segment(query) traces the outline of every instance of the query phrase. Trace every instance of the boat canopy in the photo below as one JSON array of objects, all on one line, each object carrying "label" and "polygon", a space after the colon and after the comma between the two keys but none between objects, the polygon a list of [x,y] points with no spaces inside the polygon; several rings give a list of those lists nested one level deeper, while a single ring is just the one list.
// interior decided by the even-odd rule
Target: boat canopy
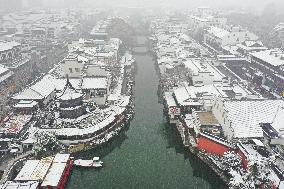
[{"label": "boat canopy", "polygon": [[94,156],[93,161],[98,161],[99,159],[99,157],[95,157]]}]

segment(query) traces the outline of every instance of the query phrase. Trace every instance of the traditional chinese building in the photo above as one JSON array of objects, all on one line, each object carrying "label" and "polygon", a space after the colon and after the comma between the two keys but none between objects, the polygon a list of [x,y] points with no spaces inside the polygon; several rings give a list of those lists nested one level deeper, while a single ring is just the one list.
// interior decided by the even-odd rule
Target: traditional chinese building
[{"label": "traditional chinese building", "polygon": [[63,118],[75,119],[79,117],[84,114],[86,110],[85,109],[83,103],[83,95],[82,93],[77,91],[72,85],[69,80],[69,78],[67,78],[67,82],[62,92],[59,96],[58,98],[59,100],[59,109],[60,117]]}]

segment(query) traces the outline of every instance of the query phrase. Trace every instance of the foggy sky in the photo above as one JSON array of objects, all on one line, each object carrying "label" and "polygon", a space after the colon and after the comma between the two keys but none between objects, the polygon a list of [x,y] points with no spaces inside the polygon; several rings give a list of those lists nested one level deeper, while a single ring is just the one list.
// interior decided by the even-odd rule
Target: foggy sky
[{"label": "foggy sky", "polygon": [[[259,7],[263,6],[272,2],[278,3],[282,3],[283,0],[53,0],[53,1],[63,5],[74,4],[72,5],[80,4],[77,2],[88,4],[94,4],[98,3],[103,4],[117,6],[129,5],[134,6],[148,6],[160,4],[161,5],[165,4],[174,5],[179,6],[177,5],[185,6],[183,5],[190,6],[202,6],[204,5],[217,7],[218,6],[244,6],[242,7],[250,6],[254,6]],[[50,5],[50,0],[31,0],[34,1],[45,1],[45,5]]]},{"label": "foggy sky", "polygon": [[104,7],[127,6],[131,6],[135,7],[164,6],[174,7],[178,8],[178,7],[186,9],[194,8],[198,6],[209,6],[213,8],[222,8],[226,7],[237,8],[249,8],[253,11],[255,9],[260,9],[264,7],[270,3],[274,3],[278,5],[284,4],[283,0],[0,0],[0,9],[13,8],[22,9],[20,8],[40,7],[45,8],[56,7],[60,8],[69,7]]}]

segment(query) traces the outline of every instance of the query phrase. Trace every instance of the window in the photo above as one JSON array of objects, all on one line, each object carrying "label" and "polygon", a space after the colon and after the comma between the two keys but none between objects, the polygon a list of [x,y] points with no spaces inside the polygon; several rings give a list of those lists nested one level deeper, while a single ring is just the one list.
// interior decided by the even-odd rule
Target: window
[{"label": "window", "polygon": [[12,53],[10,51],[8,54],[8,58],[11,59],[12,57]]},{"label": "window", "polygon": [[72,73],[73,73],[72,68],[69,68],[69,72]]},{"label": "window", "polygon": [[96,93],[96,95],[100,97],[104,97],[104,96],[106,93],[106,91],[104,90],[97,90]]},{"label": "window", "polygon": [[195,81],[195,84],[203,84],[203,81]]},{"label": "window", "polygon": [[81,70],[79,68],[75,68],[75,71],[78,72]]}]

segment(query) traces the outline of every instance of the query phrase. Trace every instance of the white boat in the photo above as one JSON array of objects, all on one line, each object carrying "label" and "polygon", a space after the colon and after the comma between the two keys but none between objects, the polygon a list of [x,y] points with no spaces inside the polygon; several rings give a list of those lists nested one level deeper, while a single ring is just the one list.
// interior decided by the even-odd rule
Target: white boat
[{"label": "white boat", "polygon": [[99,160],[101,159],[98,157],[94,157],[93,160],[93,162],[103,164],[103,162]]},{"label": "white boat", "polygon": [[74,161],[74,165],[76,166],[85,167],[93,167],[97,168],[102,167],[103,162],[101,161],[99,161],[99,157],[95,157],[91,160],[85,160],[79,159]]}]

